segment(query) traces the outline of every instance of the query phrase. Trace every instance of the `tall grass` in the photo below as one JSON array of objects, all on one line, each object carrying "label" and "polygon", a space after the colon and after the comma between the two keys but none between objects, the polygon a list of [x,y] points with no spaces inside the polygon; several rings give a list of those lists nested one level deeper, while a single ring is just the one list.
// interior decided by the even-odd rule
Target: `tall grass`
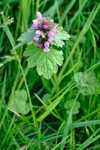
[{"label": "tall grass", "polygon": [[[0,150],[13,150],[17,149],[19,150],[23,149],[30,150],[36,149],[37,150],[62,150],[66,149],[70,150],[95,149],[100,149],[100,100],[99,96],[100,92],[100,83],[98,89],[94,95],[88,95],[86,96],[81,94],[81,89],[78,89],[76,84],[73,78],[76,72],[86,72],[93,71],[96,77],[100,82],[100,43],[100,16],[99,18],[100,10],[100,2],[97,0],[94,1],[90,0],[73,0],[69,1],[59,0],[52,1],[48,0],[11,0],[7,1],[3,0],[0,3],[0,12],[4,10],[5,17],[9,16],[14,17],[14,21],[11,25],[0,28]],[[39,11],[45,16],[49,16],[61,25],[71,36],[70,40],[66,42],[63,48],[64,56],[64,62],[62,67],[60,67],[57,75],[54,74],[50,80],[47,80],[42,77],[38,76],[35,68],[31,69],[28,68],[26,59],[22,56],[25,49],[26,45],[17,41],[17,38],[30,27],[34,18],[36,18],[36,12]],[[20,90],[24,89],[27,91],[28,99],[31,109],[30,113],[26,115],[20,114],[16,114],[12,112],[8,109],[11,101],[11,96],[16,90]],[[66,101],[74,99],[74,102],[70,111],[68,115],[64,106]],[[76,101],[80,102],[81,106],[78,114],[74,115],[72,112]],[[43,96],[48,93],[50,97],[43,101]],[[9,60],[4,56],[9,56],[7,55],[12,56]],[[2,18],[0,15],[0,19],[2,22]],[[13,58],[13,53],[15,57]],[[89,77],[88,81],[91,79]]]}]

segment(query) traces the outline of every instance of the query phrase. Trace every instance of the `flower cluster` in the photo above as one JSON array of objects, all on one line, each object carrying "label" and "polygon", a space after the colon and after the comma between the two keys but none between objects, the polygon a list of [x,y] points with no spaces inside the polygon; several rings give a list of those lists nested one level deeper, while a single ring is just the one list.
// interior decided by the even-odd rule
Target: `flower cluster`
[{"label": "flower cluster", "polygon": [[50,19],[48,18],[50,17],[42,18],[42,16],[40,12],[37,12],[37,19],[33,20],[33,25],[32,23],[31,29],[34,29],[35,35],[34,40],[33,42],[34,46],[38,46],[42,48],[43,46],[44,48],[44,52],[48,52],[50,51],[49,47],[51,43],[53,40],[54,33],[55,34],[59,34],[59,32],[60,31],[56,30],[56,28],[58,24],[54,23],[54,21]]}]

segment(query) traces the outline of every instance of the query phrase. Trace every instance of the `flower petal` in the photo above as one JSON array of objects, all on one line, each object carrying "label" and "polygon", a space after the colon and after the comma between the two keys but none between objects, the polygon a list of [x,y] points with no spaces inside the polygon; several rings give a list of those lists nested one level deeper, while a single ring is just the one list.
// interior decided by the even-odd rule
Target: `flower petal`
[{"label": "flower petal", "polygon": [[38,20],[42,18],[42,14],[39,12],[37,12],[37,18]]}]

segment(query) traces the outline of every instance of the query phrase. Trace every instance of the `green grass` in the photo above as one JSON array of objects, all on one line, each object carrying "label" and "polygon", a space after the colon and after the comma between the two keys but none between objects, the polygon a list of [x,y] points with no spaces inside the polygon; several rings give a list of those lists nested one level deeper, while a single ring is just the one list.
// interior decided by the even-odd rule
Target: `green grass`
[{"label": "green grass", "polygon": [[[94,71],[95,76],[100,82],[100,16],[100,4],[99,0],[73,0],[69,1],[59,0],[52,1],[48,0],[2,0],[0,3],[0,12],[4,11],[5,18],[9,16],[14,17],[14,21],[11,25],[0,28],[0,150],[13,150],[17,149],[19,150],[22,148],[26,150],[73,150],[96,150],[100,149],[100,84],[94,95],[82,95],[81,90],[82,86],[79,90],[74,80],[74,74],[78,72],[85,72]],[[45,16],[49,16],[56,22],[63,26],[64,30],[68,32],[71,36],[70,40],[66,42],[64,47],[62,48],[64,55],[64,62],[62,67],[59,67],[58,73],[53,75],[53,77],[49,80],[47,80],[43,77],[38,75],[35,68],[29,69],[27,63],[26,59],[23,55],[26,45],[17,41],[18,37],[30,27],[34,18],[36,18],[36,12],[39,11]],[[11,100],[10,96],[17,90],[21,90],[22,89],[26,90],[31,110],[27,115],[19,114],[15,114],[8,109],[10,104]],[[74,99],[74,102],[70,111],[68,115],[64,106],[67,100],[71,100]],[[79,101],[81,106],[78,114],[74,115],[72,112],[76,101]],[[48,93],[50,98],[43,102],[43,96]],[[0,15],[0,21],[2,21],[2,17]],[[5,56],[12,56],[9,58]],[[87,81],[91,80],[89,77]]]}]

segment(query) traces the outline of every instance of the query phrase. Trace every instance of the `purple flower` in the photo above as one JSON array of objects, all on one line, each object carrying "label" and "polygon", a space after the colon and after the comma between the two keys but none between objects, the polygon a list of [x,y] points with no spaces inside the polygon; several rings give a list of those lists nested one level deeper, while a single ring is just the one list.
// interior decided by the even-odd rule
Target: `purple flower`
[{"label": "purple flower", "polygon": [[44,44],[45,50],[44,48],[44,52],[49,52],[51,50],[49,49],[48,48],[50,44],[47,40]]},{"label": "purple flower", "polygon": [[44,44],[45,48],[48,48],[50,44],[49,43],[47,40]]},{"label": "purple flower", "polygon": [[40,19],[42,19],[42,14],[39,12],[37,12],[37,17],[38,21]]},{"label": "purple flower", "polygon": [[51,50],[47,48],[43,50],[45,51],[43,52],[49,52]]},{"label": "purple flower", "polygon": [[34,40],[37,41],[40,39],[38,37],[34,37]]},{"label": "purple flower", "polygon": [[47,25],[43,25],[43,28],[46,29],[49,27]]},{"label": "purple flower", "polygon": [[[34,42],[33,42],[35,46],[41,47],[42,48],[43,46],[44,52],[48,52],[50,51],[49,47],[51,43],[54,39],[53,38],[54,34],[58,34],[60,32],[56,29],[57,25],[53,20],[52,20],[48,17],[43,17],[42,19],[42,14],[39,12],[37,12],[37,19],[33,20],[33,25],[32,23],[31,29],[34,29],[35,34],[34,38]],[[35,43],[36,41],[36,45]]]},{"label": "purple flower", "polygon": [[41,35],[41,34],[40,30],[36,30],[35,34],[36,32],[36,37],[40,37]]},{"label": "purple flower", "polygon": [[48,40],[50,43],[53,39],[54,38],[49,38]]},{"label": "purple flower", "polygon": [[41,47],[42,49],[43,45],[42,43],[41,43],[39,43],[39,47]]},{"label": "purple flower", "polygon": [[33,25],[32,23],[31,29],[36,28],[38,28],[38,24],[37,20],[33,20]]},{"label": "purple flower", "polygon": [[36,32],[36,37],[34,37],[34,40],[38,41],[40,36],[41,36],[41,34],[40,30],[36,30],[35,34]]},{"label": "purple flower", "polygon": [[54,34],[51,30],[48,34],[48,37],[51,38],[52,38]]},{"label": "purple flower", "polygon": [[31,29],[35,28],[34,27],[34,24],[32,24]]}]

